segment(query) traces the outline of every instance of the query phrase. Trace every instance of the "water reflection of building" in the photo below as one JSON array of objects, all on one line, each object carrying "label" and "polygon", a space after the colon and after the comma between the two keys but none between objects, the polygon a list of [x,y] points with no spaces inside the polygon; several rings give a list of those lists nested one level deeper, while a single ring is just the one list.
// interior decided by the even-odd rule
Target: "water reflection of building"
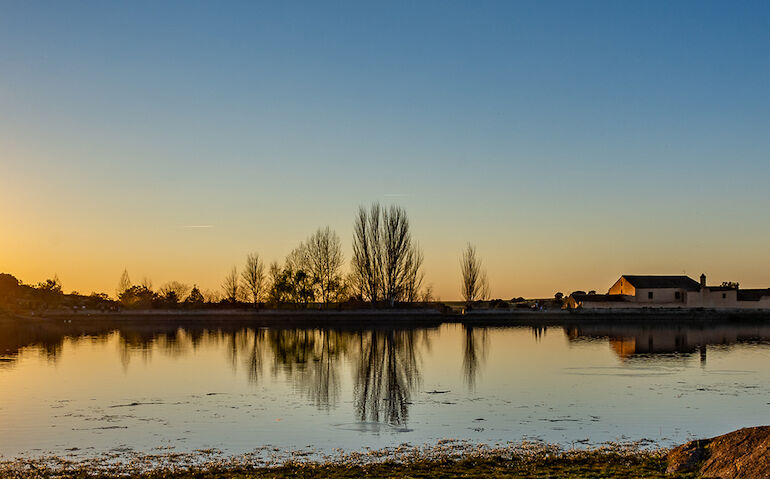
[{"label": "water reflection of building", "polygon": [[578,341],[588,339],[607,339],[612,350],[622,359],[655,354],[699,354],[705,361],[706,346],[721,345],[730,345],[747,342],[770,341],[770,325],[750,324],[685,324],[666,326],[658,326],[620,325],[616,323],[565,328],[565,332],[570,341]]}]

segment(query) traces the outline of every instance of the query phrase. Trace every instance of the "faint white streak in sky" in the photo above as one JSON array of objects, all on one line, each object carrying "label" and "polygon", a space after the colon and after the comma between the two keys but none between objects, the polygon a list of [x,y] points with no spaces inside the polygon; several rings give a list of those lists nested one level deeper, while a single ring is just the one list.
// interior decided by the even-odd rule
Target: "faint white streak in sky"
[{"label": "faint white streak in sky", "polygon": [[183,225],[182,228],[191,229],[198,229],[213,228],[213,225]]}]

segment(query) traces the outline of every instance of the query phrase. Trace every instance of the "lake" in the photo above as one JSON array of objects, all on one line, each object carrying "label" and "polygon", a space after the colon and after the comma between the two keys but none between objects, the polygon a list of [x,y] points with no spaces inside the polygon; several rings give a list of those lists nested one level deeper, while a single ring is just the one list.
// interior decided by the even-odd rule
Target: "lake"
[{"label": "lake", "polygon": [[225,321],[206,327],[202,322],[107,322],[57,319],[48,321],[0,323],[0,454],[6,458],[51,454],[81,457],[107,453],[169,451],[187,452],[213,448],[234,456],[268,445],[284,451],[309,447],[321,452],[431,443],[450,438],[488,444],[537,439],[567,446],[594,445],[607,441],[641,441],[654,445],[670,446],[692,438],[718,435],[740,427],[767,424],[770,408],[770,326],[761,323],[677,322],[655,321],[646,325],[626,321],[544,325],[475,327],[456,323],[429,327],[325,328],[266,328]]}]

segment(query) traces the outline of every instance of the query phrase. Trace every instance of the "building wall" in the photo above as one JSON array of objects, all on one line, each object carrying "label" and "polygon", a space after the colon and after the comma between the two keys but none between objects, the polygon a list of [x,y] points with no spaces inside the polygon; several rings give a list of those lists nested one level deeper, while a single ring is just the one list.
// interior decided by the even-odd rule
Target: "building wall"
[{"label": "building wall", "polygon": [[583,309],[591,310],[598,309],[622,309],[637,308],[640,306],[630,302],[607,302],[587,301],[580,304]]},{"label": "building wall", "polygon": [[635,288],[622,276],[616,283],[612,285],[607,294],[621,294],[633,296],[635,295]]},{"label": "building wall", "polygon": [[631,300],[632,301],[620,302],[610,301],[606,302],[592,301],[581,302],[580,305],[583,309],[610,309],[623,310],[649,308],[665,308],[672,309],[685,307],[684,303],[644,303]]},{"label": "building wall", "polygon": [[[699,292],[689,292],[687,298],[687,307],[694,307],[732,309],[770,309],[770,296],[763,297],[758,301],[739,301],[737,298],[737,290],[723,291],[711,291],[707,288]],[[724,293],[725,297],[721,297]]]},{"label": "building wall", "polygon": [[[634,301],[640,303],[648,303],[649,305],[663,303],[675,304],[675,306],[684,306],[686,301],[686,291],[678,288],[652,289],[640,289],[635,290]],[[648,297],[652,292],[652,298]]]},{"label": "building wall", "polygon": [[755,302],[753,301],[739,301],[738,303],[741,308],[762,309],[770,309],[770,297],[766,296]]},{"label": "building wall", "polygon": [[741,303],[745,303],[737,301],[737,290],[721,291],[712,291],[708,288],[704,288],[697,292],[688,292],[686,302],[688,307],[696,307],[715,308],[719,307],[726,308],[737,308],[741,307]]}]

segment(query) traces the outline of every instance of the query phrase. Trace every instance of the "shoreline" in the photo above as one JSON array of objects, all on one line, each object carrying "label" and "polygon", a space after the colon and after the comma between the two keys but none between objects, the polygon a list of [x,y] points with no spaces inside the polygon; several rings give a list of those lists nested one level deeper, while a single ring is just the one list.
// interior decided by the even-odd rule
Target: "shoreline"
[{"label": "shoreline", "polygon": [[770,323],[770,311],[720,310],[649,309],[639,310],[572,311],[566,310],[526,311],[475,310],[464,314],[440,312],[433,308],[420,309],[373,310],[369,309],[347,310],[248,310],[214,309],[189,311],[171,310],[152,310],[109,312],[89,311],[48,311],[40,313],[0,313],[0,321],[13,322],[49,323],[62,321],[71,322],[114,322],[118,323],[149,322],[208,323],[212,324],[237,323],[251,324],[255,326],[279,326],[283,325],[306,326],[388,326],[439,326],[443,324],[463,324],[473,326],[516,326],[606,323],[658,325],[667,322],[695,323],[702,322]]},{"label": "shoreline", "polygon": [[228,457],[216,449],[195,450],[189,454],[167,450],[151,454],[139,453],[129,450],[81,459],[54,456],[22,457],[6,460],[0,456],[0,477],[11,479],[32,477],[39,479],[129,478],[134,479],[236,479],[327,478],[456,477],[533,478],[555,477],[573,479],[591,477],[612,478],[642,477],[665,479],[715,477],[730,479],[753,477],[770,477],[770,426],[743,427],[716,437],[693,440],[672,448],[662,448],[649,441],[602,443],[596,446],[569,448],[537,441],[510,442],[491,445],[451,439],[446,439],[420,446],[405,444],[376,450],[365,448],[361,450],[320,455],[309,448],[282,450],[267,446],[256,447],[252,452]]},{"label": "shoreline", "polygon": [[23,457],[0,461],[0,475],[5,478],[35,477],[42,479],[62,479],[90,477],[106,478],[110,477],[186,479],[191,478],[227,478],[238,479],[308,477],[352,478],[357,477],[499,477],[562,477],[566,478],[591,477],[623,478],[628,477],[690,478],[690,474],[666,474],[667,458],[672,449],[652,447],[642,443],[606,443],[599,446],[569,449],[553,444],[526,441],[496,445],[454,440],[444,440],[420,446],[403,445],[374,450],[367,449],[319,457],[302,450],[275,450],[268,446],[255,448],[254,452],[235,456],[226,456],[215,450],[203,450],[190,453],[162,452],[155,454],[121,453],[119,457],[109,454],[87,459],[75,459],[55,456]]}]

